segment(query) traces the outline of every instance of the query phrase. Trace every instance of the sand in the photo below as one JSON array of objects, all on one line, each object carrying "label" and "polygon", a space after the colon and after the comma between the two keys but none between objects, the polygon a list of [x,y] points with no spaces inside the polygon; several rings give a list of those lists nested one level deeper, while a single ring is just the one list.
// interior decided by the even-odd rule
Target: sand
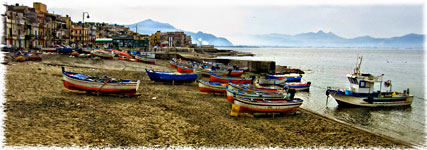
[{"label": "sand", "polygon": [[[98,146],[102,147],[135,146],[161,147],[176,146],[205,147],[252,147],[315,148],[328,147],[351,148],[373,147],[382,148],[408,148],[407,144],[398,142],[345,125],[300,109],[297,114],[287,114],[278,116],[234,117],[230,116],[231,105],[224,96],[216,96],[198,91],[197,83],[178,85],[171,85],[150,81],[143,68],[149,68],[166,71],[175,70],[168,66],[168,61],[158,61],[156,66],[134,62],[125,62],[117,60],[93,60],[86,58],[73,58],[53,54],[44,56],[43,61],[37,62],[12,63],[7,65],[6,80],[6,99],[5,106],[6,118],[4,122],[5,128],[5,145],[10,146]],[[66,69],[75,72],[97,76],[106,75],[117,78],[142,80],[137,96],[129,97],[123,97],[108,95],[97,96],[83,92],[69,90],[64,87],[62,82],[61,65],[67,65]]]}]

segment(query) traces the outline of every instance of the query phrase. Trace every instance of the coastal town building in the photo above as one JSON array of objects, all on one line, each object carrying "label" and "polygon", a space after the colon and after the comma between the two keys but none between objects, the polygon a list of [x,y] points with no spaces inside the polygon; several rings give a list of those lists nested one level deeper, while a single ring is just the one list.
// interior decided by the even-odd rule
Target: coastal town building
[{"label": "coastal town building", "polygon": [[174,32],[163,32],[157,31],[157,32],[151,35],[150,46],[153,47],[190,47],[192,43],[191,42],[191,36],[186,35],[185,33],[180,31]]},{"label": "coastal town building", "polygon": [[137,33],[133,33],[129,28],[121,25],[104,23],[90,22],[72,22],[70,17],[67,15],[65,16],[49,13],[45,4],[38,2],[34,2],[32,8],[30,7],[17,4],[11,5],[4,4],[6,11],[2,16],[4,28],[3,29],[3,35],[1,42],[7,47],[15,50],[22,49],[38,49],[44,47],[53,47],[57,45],[66,45],[74,47],[94,47],[95,46],[96,39],[104,39],[106,38],[113,39],[113,36],[118,37],[122,35],[130,38],[127,40],[123,40],[119,38],[115,39],[115,46],[117,47],[142,49],[143,50],[148,49],[149,41],[150,37],[147,35],[141,35]]}]

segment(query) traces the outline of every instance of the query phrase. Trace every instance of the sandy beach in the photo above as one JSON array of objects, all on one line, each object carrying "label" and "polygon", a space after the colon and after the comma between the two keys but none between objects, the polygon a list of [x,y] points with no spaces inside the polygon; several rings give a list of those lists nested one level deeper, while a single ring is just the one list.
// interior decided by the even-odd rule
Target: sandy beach
[{"label": "sandy beach", "polygon": [[[6,78],[5,127],[5,145],[10,146],[99,146],[103,147],[132,146],[164,147],[171,146],[212,147],[254,147],[311,148],[329,147],[350,148],[376,147],[381,148],[410,148],[407,144],[402,143],[354,128],[317,115],[300,108],[297,114],[287,114],[279,116],[234,117],[230,116],[231,105],[224,96],[216,96],[200,92],[197,83],[178,85],[169,85],[150,81],[143,68],[167,71],[176,71],[170,67],[167,60],[158,60],[156,65],[152,65],[135,62],[127,62],[116,60],[93,60],[89,58],[72,58],[62,55],[51,54],[44,56],[43,61],[37,62],[12,63],[7,66]],[[107,75],[111,77],[126,79],[137,79],[141,81],[137,96],[129,97],[123,97],[107,95],[92,95],[85,92],[68,90],[63,86],[61,68],[64,64],[69,71],[96,76]]]}]

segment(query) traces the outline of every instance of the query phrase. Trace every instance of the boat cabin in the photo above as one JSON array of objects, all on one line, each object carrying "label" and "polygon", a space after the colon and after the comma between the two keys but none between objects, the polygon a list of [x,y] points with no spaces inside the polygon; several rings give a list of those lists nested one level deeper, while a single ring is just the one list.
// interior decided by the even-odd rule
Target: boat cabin
[{"label": "boat cabin", "polygon": [[374,92],[374,88],[375,82],[381,82],[381,81],[380,77],[376,77],[370,74],[348,74],[347,77],[350,83],[350,90],[355,93],[372,93]]}]

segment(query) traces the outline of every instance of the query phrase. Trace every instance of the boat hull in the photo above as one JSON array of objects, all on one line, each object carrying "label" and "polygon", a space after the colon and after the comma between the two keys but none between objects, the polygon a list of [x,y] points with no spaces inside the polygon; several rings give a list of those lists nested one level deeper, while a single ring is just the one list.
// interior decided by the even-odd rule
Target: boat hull
[{"label": "boat hull", "polygon": [[277,79],[281,78],[286,77],[286,82],[300,82],[302,78],[302,75],[293,76],[289,75],[271,75],[267,73],[266,76],[269,79]]},{"label": "boat hull", "polygon": [[97,82],[81,80],[71,77],[64,72],[63,75],[63,83],[66,88],[72,90],[88,91],[93,92],[97,92],[113,94],[134,95],[138,89],[140,82],[139,80],[136,80],[132,83],[122,83],[118,82],[114,83],[109,83]]},{"label": "boat hull", "polygon": [[198,80],[199,89],[201,92],[214,93],[226,93],[226,84],[217,83],[213,83],[210,81],[208,81]]},{"label": "boat hull", "polygon": [[197,74],[190,73],[188,74],[173,73],[167,72],[157,72],[150,70],[146,69],[146,71],[150,79],[151,80],[157,82],[164,82],[173,83],[171,82],[178,83],[185,83],[194,82],[197,78]]},{"label": "boat hull", "polygon": [[236,84],[250,84],[252,82],[252,78],[234,77],[228,77],[218,76],[214,74],[210,74],[210,80],[214,82],[228,83],[229,81]]},{"label": "boat hull", "polygon": [[267,102],[263,100],[250,100],[238,97],[237,96],[234,100],[234,104],[235,104],[240,106],[240,111],[243,112],[249,111],[252,112],[295,112],[302,104],[302,100],[298,101],[277,100],[273,101],[269,101]]},{"label": "boat hull", "polygon": [[135,59],[137,62],[141,62],[149,64],[153,64],[153,66],[156,62],[156,60],[151,58],[146,58],[138,56],[136,56]]},{"label": "boat hull", "polygon": [[230,103],[234,103],[234,98],[237,97],[245,98],[258,99],[283,99],[287,97],[287,93],[278,93],[274,94],[268,93],[256,93],[244,91],[227,88],[226,90],[227,94],[227,99]]},{"label": "boat hull", "polygon": [[282,84],[286,82],[286,78],[282,77],[284,78],[269,79],[263,78],[258,78],[258,84],[263,85],[271,85],[278,84]]},{"label": "boat hull", "polygon": [[284,86],[288,87],[288,89],[293,89],[297,91],[309,91],[311,84],[311,82],[306,82],[308,83],[286,83]]},{"label": "boat hull", "polygon": [[347,95],[343,92],[332,90],[328,90],[328,91],[332,97],[336,100],[339,105],[346,106],[353,106],[374,107],[380,107],[401,106],[406,106],[411,105],[413,98],[413,96],[407,95],[405,96],[401,95],[386,97],[380,97],[376,95],[369,98],[369,96],[363,96]]},{"label": "boat hull", "polygon": [[177,72],[182,73],[193,73],[193,71],[194,73],[193,68],[187,68],[183,66],[177,65],[176,69],[177,67]]}]

